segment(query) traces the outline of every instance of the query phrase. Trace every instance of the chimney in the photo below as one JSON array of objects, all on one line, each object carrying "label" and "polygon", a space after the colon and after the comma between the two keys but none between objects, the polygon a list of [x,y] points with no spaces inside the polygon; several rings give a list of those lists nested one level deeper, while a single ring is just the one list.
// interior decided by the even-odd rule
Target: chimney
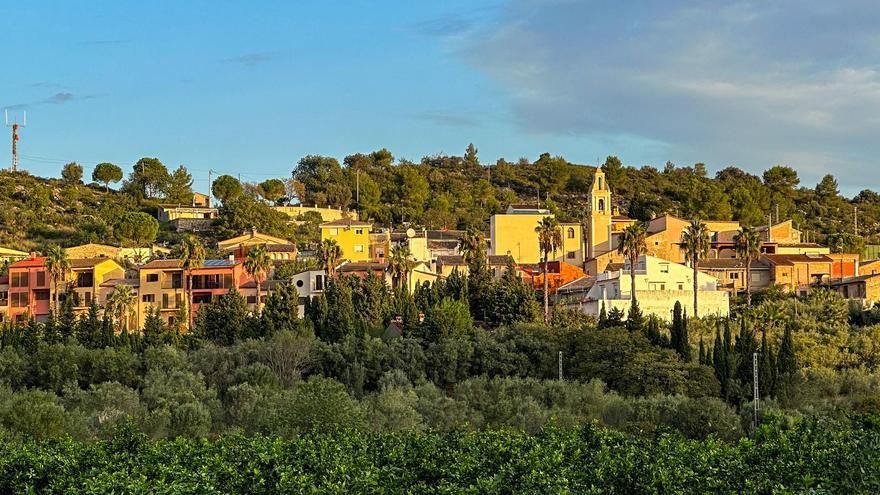
[{"label": "chimney", "polygon": [[232,262],[236,261],[235,260],[235,258],[234,254],[229,254],[228,256],[228,260]]},{"label": "chimney", "polygon": [[37,257],[37,253],[34,251],[32,251],[29,253],[31,261]]},{"label": "chimney", "polygon": [[257,234],[257,230],[255,226],[252,226],[251,230],[251,234],[252,236],[256,236]]}]

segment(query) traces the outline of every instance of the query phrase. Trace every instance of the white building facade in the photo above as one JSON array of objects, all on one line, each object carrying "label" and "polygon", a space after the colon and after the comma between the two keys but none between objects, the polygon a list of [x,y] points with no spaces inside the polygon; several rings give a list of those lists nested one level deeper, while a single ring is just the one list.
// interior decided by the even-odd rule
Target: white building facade
[{"label": "white building facade", "polygon": [[[636,267],[636,295],[641,311],[646,315],[653,315],[671,322],[674,305],[678,301],[692,316],[694,290],[692,269],[684,265],[649,256],[641,256]],[[623,269],[598,274],[595,283],[581,300],[569,301],[569,305],[587,314],[598,315],[604,303],[607,313],[616,308],[626,313],[631,306],[632,292],[632,284],[628,261]],[[718,279],[698,271],[698,302],[699,316],[729,316],[729,293],[723,290],[718,290]]]}]

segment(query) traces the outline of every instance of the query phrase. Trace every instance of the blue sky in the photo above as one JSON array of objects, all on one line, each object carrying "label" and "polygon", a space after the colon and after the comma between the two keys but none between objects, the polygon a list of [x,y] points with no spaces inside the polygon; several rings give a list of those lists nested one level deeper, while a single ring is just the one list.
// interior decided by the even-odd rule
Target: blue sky
[{"label": "blue sky", "polygon": [[64,162],[79,161],[87,169],[104,160],[119,164],[127,172],[141,156],[156,156],[171,168],[183,163],[194,174],[197,189],[205,190],[208,169],[241,175],[244,181],[288,176],[296,161],[306,154],[344,155],[387,147],[396,156],[414,160],[435,153],[460,154],[470,141],[479,147],[481,160],[533,158],[546,151],[583,164],[614,153],[631,165],[706,162],[711,172],[732,164],[756,173],[779,162],[796,167],[804,185],[814,185],[825,172],[835,173],[845,194],[880,186],[876,157],[880,154],[880,4],[856,0],[833,2],[774,0],[759,2],[668,1],[596,2],[549,0],[414,2],[65,2],[1,3],[16,13],[4,20],[4,77],[0,79],[0,104],[15,114],[27,108],[28,124],[19,143],[23,166],[38,175],[57,175]]}]

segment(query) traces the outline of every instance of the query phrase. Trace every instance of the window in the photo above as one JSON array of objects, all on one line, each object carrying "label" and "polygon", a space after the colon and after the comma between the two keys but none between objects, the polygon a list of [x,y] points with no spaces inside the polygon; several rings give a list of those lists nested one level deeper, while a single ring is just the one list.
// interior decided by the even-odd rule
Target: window
[{"label": "window", "polygon": [[200,303],[198,304],[210,303],[212,299],[212,293],[200,293],[193,295],[193,303]]},{"label": "window", "polygon": [[683,284],[681,283],[678,284],[678,289],[676,290],[681,291],[685,290],[683,288]]},{"label": "window", "polygon": [[43,301],[47,301],[51,298],[50,297],[49,291],[35,291],[35,300]]},{"label": "window", "polygon": [[36,273],[36,286],[37,286],[41,287],[46,286],[46,272],[44,271],[40,271]]},{"label": "window", "polygon": [[740,278],[739,276],[740,274],[736,272],[732,272],[734,273],[730,273],[730,279],[736,280]]},{"label": "window", "polygon": [[660,265],[660,272],[663,273],[669,273],[669,264],[663,263],[661,264]]},{"label": "window", "polygon": [[574,251],[569,251],[567,254],[567,258],[570,259],[575,259],[576,255],[576,252]]},{"label": "window", "polygon": [[247,299],[246,297],[247,304],[256,304],[256,296],[247,296]]},{"label": "window", "polygon": [[314,287],[316,291],[322,291],[324,286],[324,276],[322,275],[316,275],[315,280]]},{"label": "window", "polygon": [[328,235],[333,236],[339,235],[338,234],[338,228],[331,228],[329,229],[328,230]]},{"label": "window", "polygon": [[598,201],[598,211],[605,211],[605,200],[601,198]]},{"label": "window", "polygon": [[603,189],[603,180],[600,176],[598,179],[598,189]]},{"label": "window", "polygon": [[158,282],[159,280],[159,274],[157,273],[151,273],[146,275],[146,281],[149,282]]},{"label": "window", "polygon": [[11,286],[15,288],[28,287],[28,273],[12,273],[10,278]]},{"label": "window", "polygon": [[88,291],[90,292],[84,292],[84,294],[83,305],[86,306],[90,305],[92,300],[92,292]]},{"label": "window", "polygon": [[361,244],[359,244],[354,246],[354,251],[360,253],[364,252],[364,246]]},{"label": "window", "polygon": [[6,291],[0,291],[0,306],[4,306],[7,305],[8,299],[8,292]]},{"label": "window", "polygon": [[361,235],[363,234],[363,230],[362,228],[359,228],[355,229],[355,234],[357,235]]},{"label": "window", "polygon": [[76,281],[76,286],[80,288],[92,287],[94,284],[94,277],[92,272],[82,272],[77,274]]},{"label": "window", "polygon": [[11,293],[11,306],[16,308],[27,307],[28,303],[28,293]]},{"label": "window", "polygon": [[296,286],[299,288],[303,287],[304,284],[302,279],[296,281]]},{"label": "window", "polygon": [[572,239],[576,238],[575,237],[575,232],[574,228],[571,228],[571,227],[567,229],[567,238]]},{"label": "window", "polygon": [[147,303],[154,303],[155,301],[155,295],[153,294],[144,294],[142,297],[142,302]]}]

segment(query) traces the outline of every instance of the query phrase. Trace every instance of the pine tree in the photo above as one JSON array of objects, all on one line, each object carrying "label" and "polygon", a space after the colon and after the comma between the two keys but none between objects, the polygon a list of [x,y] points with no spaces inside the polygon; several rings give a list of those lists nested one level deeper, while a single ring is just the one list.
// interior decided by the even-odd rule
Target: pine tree
[{"label": "pine tree", "polygon": [[43,325],[43,339],[46,343],[51,344],[57,343],[62,339],[58,329],[58,323],[54,313],[51,309],[46,321]]},{"label": "pine tree", "polygon": [[789,377],[794,375],[798,371],[798,367],[795,354],[792,334],[789,326],[786,326],[779,352],[777,369],[780,376]]},{"label": "pine tree", "polygon": [[609,313],[608,317],[607,326],[610,327],[618,327],[622,326],[624,316],[624,312],[615,306]]},{"label": "pine tree", "polygon": [[626,326],[628,330],[632,332],[641,331],[644,325],[644,319],[637,300],[633,298],[626,322]]},{"label": "pine tree", "polygon": [[29,353],[36,351],[37,345],[40,339],[41,329],[41,325],[32,318],[29,318],[27,323],[22,330],[21,346]]},{"label": "pine tree", "polygon": [[66,341],[69,337],[74,336],[77,321],[74,310],[75,301],[77,297],[75,292],[69,291],[63,301],[60,316],[58,323],[58,329],[61,336],[62,340]]},{"label": "pine tree", "polygon": [[98,347],[100,343],[101,322],[99,314],[99,309],[95,300],[93,300],[89,307],[88,313],[80,318],[76,328],[76,339],[83,345],[90,348]]},{"label": "pine tree", "polygon": [[162,335],[166,329],[158,308],[148,311],[144,322],[143,335],[143,341],[146,346],[154,346],[159,345],[162,341]]}]

